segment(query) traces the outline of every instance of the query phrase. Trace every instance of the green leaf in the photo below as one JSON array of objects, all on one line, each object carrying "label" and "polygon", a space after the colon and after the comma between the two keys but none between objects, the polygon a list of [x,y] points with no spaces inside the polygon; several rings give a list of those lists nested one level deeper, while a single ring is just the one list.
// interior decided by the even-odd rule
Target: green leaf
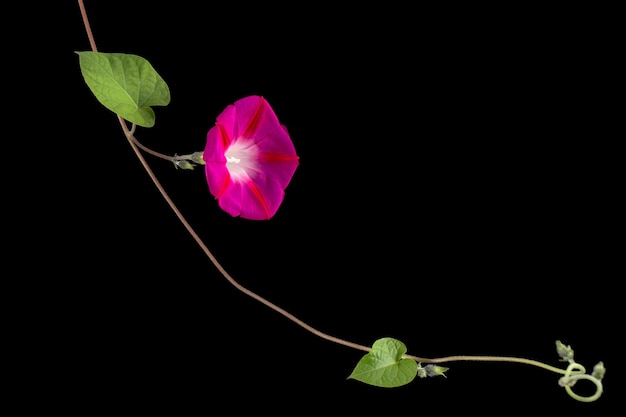
[{"label": "green leaf", "polygon": [[170,94],[168,86],[147,60],[136,55],[119,53],[106,53],[85,51],[78,52],[81,71],[85,82],[100,102],[107,108],[128,121],[143,127],[152,127],[155,122],[155,115],[151,106],[166,106],[170,101]]},{"label": "green leaf", "polygon": [[369,353],[363,356],[354,369],[352,373],[348,378],[354,379],[371,385],[388,388],[401,386],[409,383],[417,376],[418,364],[413,359],[401,357],[407,352],[406,346],[401,342],[392,338],[382,338],[374,342]]}]

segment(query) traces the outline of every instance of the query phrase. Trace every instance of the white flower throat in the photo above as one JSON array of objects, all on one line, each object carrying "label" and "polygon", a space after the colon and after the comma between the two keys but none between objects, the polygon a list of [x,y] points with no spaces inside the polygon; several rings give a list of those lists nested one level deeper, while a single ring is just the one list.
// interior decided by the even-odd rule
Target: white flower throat
[{"label": "white flower throat", "polygon": [[237,140],[225,151],[226,166],[232,178],[248,178],[255,172],[258,158],[258,147],[253,142],[244,140]]}]

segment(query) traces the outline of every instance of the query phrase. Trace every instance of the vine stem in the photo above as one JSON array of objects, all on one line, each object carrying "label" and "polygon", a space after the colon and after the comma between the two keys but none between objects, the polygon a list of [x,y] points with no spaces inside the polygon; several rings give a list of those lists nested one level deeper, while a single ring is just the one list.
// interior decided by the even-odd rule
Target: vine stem
[{"label": "vine stem", "polygon": [[89,21],[86,9],[84,5],[84,0],[78,0],[79,10],[80,8],[81,15],[85,28],[90,45],[92,52],[98,52],[97,48],[91,27]]},{"label": "vine stem", "polygon": [[417,357],[412,355],[403,355],[407,358],[410,358],[420,362],[437,364],[438,363],[442,363],[460,361],[470,361],[493,362],[512,362],[530,365],[538,367],[557,373],[565,375],[568,371],[534,360],[523,358],[500,356],[476,356],[460,355],[429,359]]},{"label": "vine stem", "polygon": [[[214,265],[227,281],[240,291],[277,312],[308,331],[319,337],[332,342],[362,351],[368,352],[372,349],[367,346],[355,343],[329,335],[314,328],[287,311],[238,283],[223,267],[204,243],[179,210],[167,193],[143,156],[141,149],[153,155],[164,159],[173,160],[179,158],[167,156],[151,150],[140,143],[134,136],[135,125],[129,130],[125,120],[121,116],[117,115],[121,127],[131,147],[147,173],[165,200],[183,225]],[[542,368],[556,373],[565,374],[565,370],[548,365],[538,361],[523,358],[496,356],[451,356],[431,359],[410,355],[403,355],[418,362],[434,364],[457,361],[510,362],[526,364]],[[92,52],[98,52],[83,0],[77,0]]]}]

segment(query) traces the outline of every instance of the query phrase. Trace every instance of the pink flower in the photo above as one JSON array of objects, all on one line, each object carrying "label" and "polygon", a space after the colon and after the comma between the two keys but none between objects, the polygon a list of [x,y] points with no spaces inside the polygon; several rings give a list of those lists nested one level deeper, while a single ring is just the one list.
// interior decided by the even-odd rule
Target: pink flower
[{"label": "pink flower", "polygon": [[289,183],[299,163],[299,158],[285,126],[281,125],[271,106],[262,96],[250,96],[241,99],[230,105],[217,117],[216,124],[209,130],[203,156],[205,163],[205,171],[210,192],[218,201],[220,207],[230,215],[255,220],[268,220],[276,213],[284,198],[284,190]]}]

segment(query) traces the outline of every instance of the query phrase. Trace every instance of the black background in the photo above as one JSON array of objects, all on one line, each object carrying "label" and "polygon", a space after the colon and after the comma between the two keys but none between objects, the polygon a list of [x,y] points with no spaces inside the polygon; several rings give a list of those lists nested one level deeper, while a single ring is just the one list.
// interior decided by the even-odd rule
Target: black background
[{"label": "black background", "polygon": [[264,95],[290,133],[301,161],[276,217],[260,223],[231,217],[222,211],[208,191],[202,169],[178,171],[168,162],[146,155],[146,159],[178,208],[225,269],[240,283],[324,333],[367,346],[385,335],[404,341],[410,354],[431,358],[456,354],[520,356],[560,366],[553,344],[558,339],[573,346],[578,361],[590,369],[601,359],[607,367],[605,395],[595,404],[574,402],[557,384],[559,375],[521,364],[452,362],[446,378],[418,379],[399,389],[381,389],[346,379],[364,353],[320,338],[234,288],[224,279],[175,216],[134,155],[114,115],[99,104],[82,79],[75,51],[91,49],[77,3],[53,7],[64,16],[48,22],[52,28],[43,42],[54,48],[59,78],[46,81],[56,98],[44,104],[55,117],[54,134],[37,135],[37,147],[44,158],[35,181],[47,191],[36,194],[39,258],[57,278],[31,284],[33,297],[46,300],[45,313],[36,315],[34,335],[45,354],[38,353],[42,388],[61,388],[50,400],[50,407],[75,408],[89,414],[102,409],[182,415],[245,411],[301,413],[321,411],[442,413],[451,410],[495,414],[530,410],[597,415],[617,393],[610,375],[617,364],[607,358],[617,308],[608,301],[617,251],[610,243],[614,191],[606,184],[615,169],[609,159],[615,135],[607,126],[616,113],[605,103],[611,86],[605,75],[611,69],[601,41],[612,34],[611,25],[601,25],[604,13],[534,10],[418,9],[398,7],[341,8],[316,4],[280,5],[212,5],[118,0],[85,4],[99,51],[134,53],[148,59],[170,87],[172,100],[169,106],[156,109],[156,125],[135,134],[144,145],[165,154],[199,152],[216,117],[229,104],[250,94]]}]

